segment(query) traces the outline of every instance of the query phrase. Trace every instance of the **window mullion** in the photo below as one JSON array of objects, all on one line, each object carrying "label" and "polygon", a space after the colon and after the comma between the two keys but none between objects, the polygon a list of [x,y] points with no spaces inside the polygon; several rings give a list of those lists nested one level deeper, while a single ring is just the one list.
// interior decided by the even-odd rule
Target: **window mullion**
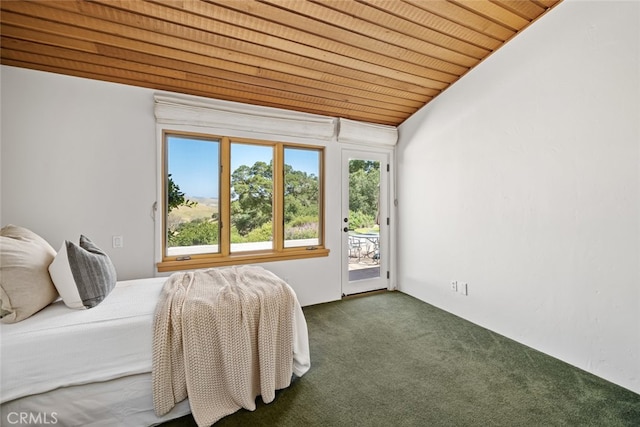
[{"label": "window mullion", "polygon": [[223,257],[229,256],[230,252],[231,226],[231,197],[230,184],[231,178],[230,139],[224,136],[221,141],[221,146],[220,161],[221,165],[219,210],[222,227],[220,233],[220,252]]},{"label": "window mullion", "polygon": [[325,181],[325,162],[324,153],[322,150],[319,160],[319,175],[321,178],[319,181],[319,202],[318,200],[319,208],[319,233],[318,237],[320,246],[324,246],[325,244],[325,189],[324,185]]},{"label": "window mullion", "polygon": [[274,244],[274,250],[279,252],[284,249],[284,148],[283,144],[276,144],[274,156],[273,187],[273,222]]}]

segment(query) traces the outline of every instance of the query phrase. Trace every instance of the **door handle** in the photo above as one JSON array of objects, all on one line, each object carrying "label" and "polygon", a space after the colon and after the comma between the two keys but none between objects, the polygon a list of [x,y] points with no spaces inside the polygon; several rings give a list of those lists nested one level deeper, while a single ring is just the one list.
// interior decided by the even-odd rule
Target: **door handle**
[{"label": "door handle", "polygon": [[348,232],[348,227],[344,227],[343,231],[346,232]]}]

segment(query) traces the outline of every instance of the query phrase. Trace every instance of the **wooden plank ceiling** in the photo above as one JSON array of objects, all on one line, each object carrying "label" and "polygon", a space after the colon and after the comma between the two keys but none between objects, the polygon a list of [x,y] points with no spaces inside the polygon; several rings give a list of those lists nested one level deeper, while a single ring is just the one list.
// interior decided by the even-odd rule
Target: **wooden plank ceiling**
[{"label": "wooden plank ceiling", "polygon": [[397,126],[561,0],[300,0],[51,0],[29,1],[1,0],[1,64],[182,93]]}]

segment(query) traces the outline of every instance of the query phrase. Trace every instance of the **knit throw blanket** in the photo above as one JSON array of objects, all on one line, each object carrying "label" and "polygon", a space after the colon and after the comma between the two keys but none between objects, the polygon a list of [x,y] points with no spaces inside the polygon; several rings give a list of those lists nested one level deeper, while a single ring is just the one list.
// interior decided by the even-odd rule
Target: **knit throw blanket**
[{"label": "knit throw blanket", "polygon": [[156,308],[154,321],[152,382],[154,408],[158,417],[165,414],[188,396],[193,417],[199,426],[209,425],[241,408],[255,410],[255,397],[260,395],[266,404],[274,400],[276,390],[288,387],[291,381],[293,360],[294,307],[299,305],[292,289],[273,273],[256,266],[233,267],[174,273],[165,283]]}]

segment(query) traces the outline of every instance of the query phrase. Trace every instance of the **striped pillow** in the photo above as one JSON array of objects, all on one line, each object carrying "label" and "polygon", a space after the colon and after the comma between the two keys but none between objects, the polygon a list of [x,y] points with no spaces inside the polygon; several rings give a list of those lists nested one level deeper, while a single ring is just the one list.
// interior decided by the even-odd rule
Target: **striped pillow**
[{"label": "striped pillow", "polygon": [[82,235],[78,245],[66,240],[49,268],[49,273],[58,292],[67,306],[76,309],[88,309],[96,306],[105,299],[115,286],[117,280],[115,267],[106,253],[97,247],[90,239]]}]

